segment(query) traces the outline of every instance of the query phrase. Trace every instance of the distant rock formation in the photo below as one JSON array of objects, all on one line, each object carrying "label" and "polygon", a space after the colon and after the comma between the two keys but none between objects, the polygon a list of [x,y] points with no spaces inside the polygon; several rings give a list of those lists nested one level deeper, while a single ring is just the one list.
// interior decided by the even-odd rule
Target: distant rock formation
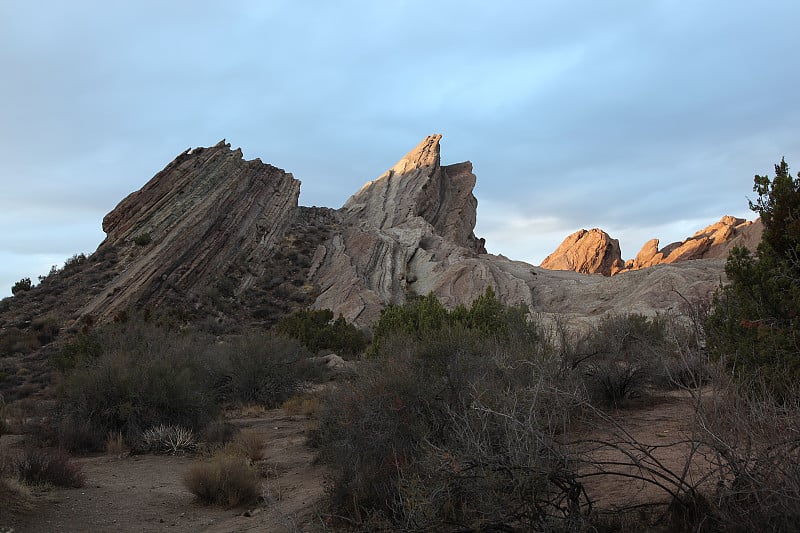
[{"label": "distant rock formation", "polygon": [[623,262],[618,242],[600,229],[580,230],[567,237],[557,249],[542,262],[541,267],[553,270],[569,270],[586,274],[600,274],[608,276],[658,265],[698,259],[725,259],[733,247],[742,246],[755,251],[763,232],[763,226],[759,218],[752,222],[730,216],[724,216],[720,221],[697,232],[683,241],[672,243],[659,250],[659,239],[652,239],[645,244],[635,258]]},{"label": "distant rock formation", "polygon": [[764,229],[760,219],[752,222],[730,216],[724,216],[720,221],[707,227],[681,242],[672,243],[659,250],[659,239],[653,239],[647,242],[634,259],[627,262],[625,266],[625,270],[635,270],[660,264],[699,259],[718,258],[726,258],[732,247],[741,246],[754,250],[760,241]]},{"label": "distant rock formation", "polygon": [[612,238],[605,232],[596,228],[589,230],[582,229],[568,236],[556,250],[541,263],[541,267],[552,270],[569,270],[586,274],[598,273],[607,276],[613,275],[624,268],[618,240]]}]

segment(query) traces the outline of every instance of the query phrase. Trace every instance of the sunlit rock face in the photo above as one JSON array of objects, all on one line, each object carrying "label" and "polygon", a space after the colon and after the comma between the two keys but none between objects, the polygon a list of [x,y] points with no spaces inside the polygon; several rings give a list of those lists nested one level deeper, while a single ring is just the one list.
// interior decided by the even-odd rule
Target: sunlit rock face
[{"label": "sunlit rock face", "polygon": [[544,268],[554,270],[568,270],[588,274],[600,274],[608,276],[663,264],[667,264],[700,259],[725,259],[733,247],[740,246],[755,250],[759,243],[763,232],[763,226],[760,220],[748,221],[730,216],[724,216],[720,221],[707,227],[684,240],[670,244],[659,250],[659,239],[652,239],[645,244],[634,259],[622,262],[618,241],[599,229],[580,230],[567,237],[557,249],[540,264]]},{"label": "sunlit rock face", "polygon": [[571,270],[579,273],[590,274],[598,273],[607,276],[611,276],[624,268],[618,240],[612,238],[605,232],[596,228],[587,231],[583,229],[576,232],[567,237],[557,249],[542,262],[541,267],[552,270]]},{"label": "sunlit rock face", "polygon": [[659,250],[659,239],[653,239],[647,242],[637,255],[635,259],[626,265],[627,269],[639,269],[660,264],[699,259],[725,258],[733,247],[739,246],[754,250],[760,241],[764,229],[760,219],[752,222],[730,216],[724,216],[720,221],[697,232],[683,241],[670,244]]}]

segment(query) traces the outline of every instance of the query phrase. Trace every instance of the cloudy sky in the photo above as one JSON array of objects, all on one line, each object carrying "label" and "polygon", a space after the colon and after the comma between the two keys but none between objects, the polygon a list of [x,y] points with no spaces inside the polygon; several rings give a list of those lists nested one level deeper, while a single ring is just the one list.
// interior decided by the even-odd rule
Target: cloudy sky
[{"label": "cloudy sky", "polygon": [[0,0],[0,295],[10,294],[11,283],[25,276],[35,279],[77,252],[92,252],[103,238],[102,216],[188,147],[207,146],[225,138],[251,159],[256,157],[292,172],[302,183],[301,204],[338,207],[367,180],[376,178],[428,134],[443,133],[442,153],[445,164],[471,160],[477,177],[478,235],[486,238],[489,251],[538,264],[569,232],[599,226],[620,240],[624,258],[633,257],[646,240],[657,236],[663,245],[687,236],[727,214],[748,217],[753,175],[769,173],[781,156],[800,171],[800,64],[800,4],[795,1],[576,0],[570,1],[300,1],[29,1]]}]

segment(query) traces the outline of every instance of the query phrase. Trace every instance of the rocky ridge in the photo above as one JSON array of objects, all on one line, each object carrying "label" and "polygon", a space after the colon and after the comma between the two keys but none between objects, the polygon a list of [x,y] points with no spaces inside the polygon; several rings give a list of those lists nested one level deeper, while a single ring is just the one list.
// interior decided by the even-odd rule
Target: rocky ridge
[{"label": "rocky ridge", "polygon": [[[298,206],[300,183],[291,174],[256,159],[249,161],[223,141],[214,146],[184,151],[138,191],[125,198],[102,222],[108,237],[89,258],[50,278],[24,296],[4,300],[0,328],[30,322],[31,317],[50,312],[76,324],[90,320],[108,321],[130,310],[150,308],[175,309],[183,320],[205,321],[210,329],[253,325],[267,328],[285,313],[301,307],[327,308],[360,326],[370,326],[387,303],[403,303],[410,295],[434,293],[448,306],[467,304],[491,286],[505,304],[524,304],[541,316],[557,314],[578,320],[591,320],[606,313],[632,312],[653,313],[680,309],[688,301],[707,299],[719,283],[725,262],[719,258],[659,265],[612,277],[588,276],[574,272],[550,270],[485,252],[484,241],[474,234],[477,203],[472,191],[476,181],[470,162],[441,165],[441,135],[427,137],[383,175],[365,185],[339,209]],[[568,256],[564,266],[582,271],[616,272],[621,266],[618,243],[600,231],[575,233],[570,239],[585,249],[584,256]],[[684,255],[679,246],[662,256]]]},{"label": "rocky ridge", "polygon": [[659,265],[701,259],[725,259],[733,247],[741,246],[754,250],[760,241],[763,229],[760,219],[750,221],[725,215],[721,220],[697,232],[692,236],[682,241],[672,243],[659,249],[659,239],[652,239],[645,244],[634,259],[623,261],[618,242],[601,229],[580,230],[567,237],[556,250],[542,262],[541,267],[553,270],[568,270],[586,274],[600,274],[608,276]]}]

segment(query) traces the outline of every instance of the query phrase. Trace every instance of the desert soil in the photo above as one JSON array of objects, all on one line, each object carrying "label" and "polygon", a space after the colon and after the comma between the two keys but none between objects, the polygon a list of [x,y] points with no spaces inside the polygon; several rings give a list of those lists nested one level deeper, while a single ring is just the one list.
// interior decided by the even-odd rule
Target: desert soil
[{"label": "desert soil", "polygon": [[306,445],[306,429],[308,421],[305,417],[287,415],[282,409],[267,411],[260,417],[231,420],[238,426],[259,432],[265,439],[263,470],[267,473],[263,486],[264,501],[254,507],[230,509],[200,505],[182,483],[182,478],[194,459],[180,456],[150,455],[135,455],[123,457],[95,456],[74,459],[82,466],[87,481],[85,488],[75,489],[54,488],[35,490],[35,509],[23,519],[11,524],[0,524],[0,532],[12,527],[14,532],[200,532],[267,531],[273,532],[314,531],[322,529],[318,511],[325,489],[325,469],[314,463],[314,451]]},{"label": "desert soil", "polygon": [[[11,525],[14,532],[146,532],[155,531],[200,532],[267,531],[273,532],[322,531],[322,503],[326,486],[326,469],[314,463],[314,451],[306,445],[307,418],[287,414],[282,410],[271,410],[252,418],[239,418],[232,421],[242,428],[251,428],[263,435],[266,476],[263,486],[264,502],[249,509],[228,509],[200,505],[180,481],[194,459],[179,456],[137,455],[124,457],[98,456],[77,458],[87,478],[86,487],[79,489],[42,489],[35,492],[35,510],[24,519],[11,524],[0,524],[0,532]],[[604,425],[588,432],[588,438],[622,441],[629,437],[656,446],[654,453],[657,460],[679,472],[686,455],[685,447],[669,445],[681,440],[691,428],[693,401],[688,393],[679,391],[666,394],[647,406],[611,413],[619,425],[616,430]],[[664,493],[651,485],[616,476],[587,477],[586,489],[597,509],[614,507],[622,502],[664,500]],[[606,448],[594,451],[599,457],[613,460],[621,456]]]}]

